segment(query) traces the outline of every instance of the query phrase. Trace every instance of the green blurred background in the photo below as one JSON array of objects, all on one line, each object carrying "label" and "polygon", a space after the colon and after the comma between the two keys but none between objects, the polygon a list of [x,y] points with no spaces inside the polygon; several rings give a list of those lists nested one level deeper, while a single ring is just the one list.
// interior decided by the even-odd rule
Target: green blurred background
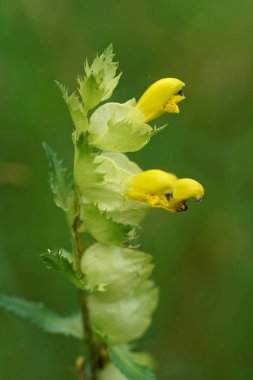
[{"label": "green blurred background", "polygon": [[[206,193],[205,201],[199,206],[192,204],[188,212],[174,215],[158,210],[152,211],[145,222],[142,237],[143,249],[153,254],[156,265],[154,277],[161,290],[161,300],[152,327],[139,346],[151,351],[157,359],[159,380],[247,380],[253,378],[253,267],[252,244],[252,146],[253,132],[252,128],[253,6],[252,1],[145,0],[130,1],[52,0],[3,0],[0,4],[0,96],[1,112],[0,147],[0,291],[41,301],[61,313],[67,313],[77,307],[76,293],[61,276],[47,271],[39,260],[39,254],[50,248],[62,246],[69,249],[70,241],[62,212],[54,207],[47,181],[47,164],[40,142],[47,141],[70,166],[73,153],[70,136],[73,127],[68,112],[54,81],[56,79],[74,89],[76,75],[82,72],[82,64],[85,57],[92,58],[112,41],[124,75],[112,99],[123,102],[134,96],[138,98],[153,81],[166,76],[178,77],[186,83],[185,91],[187,98],[181,105],[181,115],[165,115],[158,121],[169,123],[169,127],[155,138],[141,151],[131,155],[144,169],[159,168],[175,172],[178,176],[195,178],[205,185]],[[0,380],[60,380],[75,379],[74,362],[81,348],[74,340],[44,334],[34,326],[5,312],[0,311]]]}]

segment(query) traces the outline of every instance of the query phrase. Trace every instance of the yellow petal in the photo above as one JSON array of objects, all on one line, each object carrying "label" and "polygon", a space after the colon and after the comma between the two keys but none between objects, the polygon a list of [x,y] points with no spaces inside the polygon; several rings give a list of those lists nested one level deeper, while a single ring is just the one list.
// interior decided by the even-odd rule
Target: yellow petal
[{"label": "yellow petal", "polygon": [[[147,122],[157,117],[166,112],[174,112],[178,113],[179,111],[178,107],[175,107],[176,104],[186,98],[184,96],[178,93],[185,85],[183,82],[175,78],[165,78],[156,82],[148,88],[137,103],[136,108],[140,110],[145,116]],[[172,104],[169,104],[171,100]]]},{"label": "yellow petal", "polygon": [[173,185],[177,178],[175,175],[161,170],[154,169],[152,170],[148,170],[141,173],[137,175],[132,177],[129,183],[128,187],[128,191],[142,192],[149,193],[164,193],[172,191]]},{"label": "yellow petal", "polygon": [[184,179],[179,179],[174,183],[173,192],[173,200],[176,202],[184,201],[191,198],[195,198],[197,200],[201,200],[204,195],[204,189],[202,185],[198,182],[192,179],[186,178],[182,178]]},{"label": "yellow petal", "polygon": [[179,110],[179,108],[175,102],[171,101],[169,101],[165,106],[164,110],[166,111],[164,112],[173,113],[177,113],[181,112]]},{"label": "yellow petal", "polygon": [[137,200],[144,202],[148,204],[153,207],[163,208],[170,211],[175,211],[170,209],[170,205],[169,198],[165,195],[172,193],[173,185],[178,178],[173,174],[162,171],[160,170],[154,169],[152,170],[145,171],[137,175],[132,177],[128,185],[126,195],[131,198]]}]

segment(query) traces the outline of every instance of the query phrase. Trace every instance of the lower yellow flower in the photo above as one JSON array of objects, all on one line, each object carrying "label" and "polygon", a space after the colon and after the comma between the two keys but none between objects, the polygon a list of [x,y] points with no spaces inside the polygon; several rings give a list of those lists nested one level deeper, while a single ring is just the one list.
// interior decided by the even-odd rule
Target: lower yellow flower
[{"label": "lower yellow flower", "polygon": [[136,108],[142,112],[145,117],[145,121],[148,122],[154,119],[167,112],[172,113],[179,113],[179,108],[177,104],[181,101],[185,99],[182,89],[185,85],[183,82],[175,78],[164,78],[156,82],[148,88],[137,103]]},{"label": "lower yellow flower", "polygon": [[171,212],[178,212],[187,210],[186,201],[191,198],[196,199],[197,203],[201,201],[204,194],[204,189],[202,185],[195,180],[186,178],[184,179],[179,179],[173,174],[154,169],[146,171],[132,177],[129,182],[126,194],[128,197],[148,204],[152,207],[162,208]]}]

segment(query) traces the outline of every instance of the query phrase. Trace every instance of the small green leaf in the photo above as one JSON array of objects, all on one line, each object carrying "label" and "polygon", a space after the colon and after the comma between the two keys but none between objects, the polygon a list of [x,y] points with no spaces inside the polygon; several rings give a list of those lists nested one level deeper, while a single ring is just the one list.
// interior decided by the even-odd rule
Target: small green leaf
[{"label": "small green leaf", "polygon": [[83,213],[84,225],[83,230],[91,235],[95,239],[100,242],[105,244],[109,244],[119,246],[126,246],[130,244],[130,241],[136,237],[135,232],[133,226],[119,223],[115,221],[104,211],[100,211],[96,205],[92,204],[83,204]]},{"label": "small green leaf", "polygon": [[78,288],[84,290],[85,286],[82,280],[77,272],[75,271],[73,263],[68,260],[68,258],[64,257],[60,250],[56,250],[52,251],[49,251],[40,255],[41,259],[45,263],[47,268],[49,269],[58,271],[63,273],[67,279],[71,282]]},{"label": "small green leaf", "polygon": [[43,143],[43,147],[46,153],[49,163],[50,170],[49,175],[49,181],[52,192],[53,192],[55,204],[62,209],[67,212],[72,212],[74,200],[73,202],[74,195],[73,197],[72,182],[71,177],[67,170],[63,165],[62,161],[58,158],[55,152],[45,143]]},{"label": "small green leaf", "polygon": [[79,131],[86,131],[87,129],[87,119],[86,115],[84,111],[83,105],[76,94],[72,93],[69,97],[67,90],[63,85],[56,81],[55,81],[61,92],[62,92],[63,98],[67,105],[70,112],[71,117],[76,129]]},{"label": "small green leaf", "polygon": [[155,380],[157,379],[155,375],[149,367],[142,364],[140,362],[138,359],[138,354],[131,351],[128,345],[119,345],[117,346],[113,346],[109,347],[109,355],[113,363],[127,379],[132,380]]},{"label": "small green leaf", "polygon": [[51,333],[61,334],[74,337],[78,339],[82,339],[83,334],[82,329],[81,317],[79,313],[68,317],[64,317],[60,316],[54,312],[49,309],[45,308],[41,303],[36,303],[19,298],[0,294],[0,307],[26,319],[41,328],[46,332]]}]

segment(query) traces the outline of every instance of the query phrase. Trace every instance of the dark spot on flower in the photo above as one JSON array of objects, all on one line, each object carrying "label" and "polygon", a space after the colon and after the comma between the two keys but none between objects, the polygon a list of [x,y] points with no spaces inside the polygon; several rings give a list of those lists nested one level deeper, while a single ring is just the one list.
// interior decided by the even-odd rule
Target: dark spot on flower
[{"label": "dark spot on flower", "polygon": [[173,195],[172,193],[166,193],[165,195],[168,201],[170,201],[172,199]]},{"label": "dark spot on flower", "polygon": [[202,202],[203,198],[204,197],[198,197],[200,198],[196,198],[196,203],[198,204]]},{"label": "dark spot on flower", "polygon": [[177,94],[183,96],[184,96],[184,94],[182,90],[183,89],[179,90]]}]

